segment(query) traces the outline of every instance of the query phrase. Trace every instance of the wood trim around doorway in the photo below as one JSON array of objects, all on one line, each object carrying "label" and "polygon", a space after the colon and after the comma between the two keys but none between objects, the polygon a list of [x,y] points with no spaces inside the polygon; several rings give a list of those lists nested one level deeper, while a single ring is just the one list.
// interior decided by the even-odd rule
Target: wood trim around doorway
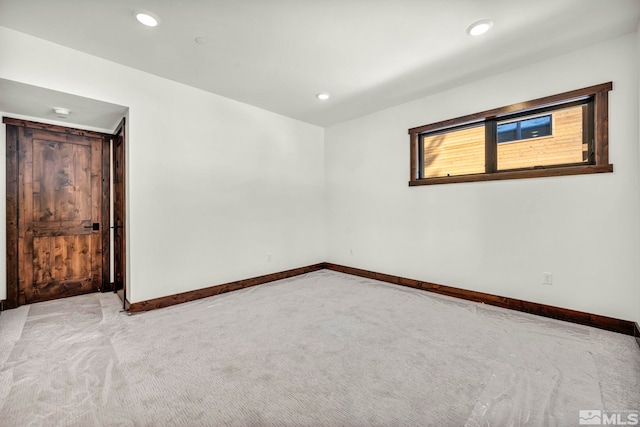
[{"label": "wood trim around doorway", "polygon": [[[7,117],[3,117],[2,122],[6,125],[6,262],[7,296],[4,305],[6,309],[17,308],[20,304],[19,297],[18,220],[19,216],[18,209],[19,158],[18,133],[19,128],[36,129],[72,135],[100,138],[102,142],[102,195],[103,199],[101,217],[101,236],[102,282],[101,291],[108,290],[110,285],[109,272],[110,247],[109,240],[109,203],[105,204],[104,200],[109,200],[110,183],[109,152],[109,143],[111,135],[99,132],[42,123]],[[107,154],[105,160],[105,149]]]},{"label": "wood trim around doorway", "polygon": [[[111,278],[114,289],[117,293],[119,283],[116,283],[118,276],[122,279],[122,291],[123,309],[128,311],[127,290],[127,225],[126,192],[126,148],[127,144],[126,123],[126,117],[123,117],[112,136],[112,157],[114,174],[113,179],[113,213],[114,227],[118,226],[121,240],[117,240],[118,230],[114,228],[114,277]],[[120,137],[122,141],[120,145],[117,142]],[[120,218],[120,224],[117,223]]]},{"label": "wood trim around doorway", "polygon": [[[18,199],[18,159],[17,128],[12,126],[7,126],[6,133],[6,279],[7,293],[5,303],[5,307],[9,309],[18,307],[18,211],[17,207]],[[6,117],[2,121],[6,123]]]},{"label": "wood trim around doorway", "polygon": [[3,123],[8,125],[33,129],[37,129],[73,135],[93,137],[98,138],[111,137],[111,135],[95,131],[86,130],[50,124],[46,124],[32,121],[7,117],[3,117]]},{"label": "wood trim around doorway", "polygon": [[110,195],[111,188],[110,183],[110,147],[111,135],[103,135],[102,140],[102,190],[101,213],[102,222],[101,226],[103,227],[101,235],[102,257],[102,283],[101,292],[111,291],[110,268]]}]

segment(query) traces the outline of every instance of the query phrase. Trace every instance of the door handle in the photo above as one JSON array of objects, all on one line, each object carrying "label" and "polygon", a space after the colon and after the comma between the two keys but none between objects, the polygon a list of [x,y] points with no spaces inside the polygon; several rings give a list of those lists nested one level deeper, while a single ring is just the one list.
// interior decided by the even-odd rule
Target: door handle
[{"label": "door handle", "polygon": [[91,229],[95,231],[99,231],[100,229],[100,223],[93,223],[92,225],[84,226],[85,229]]}]

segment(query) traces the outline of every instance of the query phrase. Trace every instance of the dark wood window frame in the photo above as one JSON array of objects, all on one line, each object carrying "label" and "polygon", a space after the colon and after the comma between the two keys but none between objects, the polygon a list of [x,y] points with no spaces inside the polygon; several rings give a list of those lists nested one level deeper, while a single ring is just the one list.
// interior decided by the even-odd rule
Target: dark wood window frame
[{"label": "dark wood window frame", "polygon": [[[612,90],[612,82],[601,84],[529,101],[515,104],[440,122],[409,129],[410,141],[410,175],[409,186],[515,179],[613,172],[613,165],[609,164],[608,147],[608,92]],[[497,121],[549,111],[567,106],[575,102],[588,102],[593,118],[593,126],[587,126],[592,149],[587,164],[550,166],[501,171],[497,170],[497,152],[496,133]],[[469,127],[475,125],[485,125],[485,173],[442,177],[421,178],[421,167],[424,154],[420,152],[421,139],[423,135]]]}]

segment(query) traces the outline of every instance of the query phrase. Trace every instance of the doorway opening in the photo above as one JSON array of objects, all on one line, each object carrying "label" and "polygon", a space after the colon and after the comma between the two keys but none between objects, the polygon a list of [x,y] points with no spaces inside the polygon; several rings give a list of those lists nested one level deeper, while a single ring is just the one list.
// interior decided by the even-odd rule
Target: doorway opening
[{"label": "doorway opening", "polygon": [[[93,292],[104,292],[125,289],[126,234],[124,228],[126,211],[124,194],[125,184],[124,163],[125,133],[124,118],[113,135],[109,134],[5,117],[2,122],[6,124],[6,159],[7,291],[6,308]],[[111,164],[120,166],[114,168],[114,185],[111,184]],[[110,229],[115,231],[112,240]],[[115,196],[111,203],[111,191]],[[112,280],[111,263],[114,267]]]}]

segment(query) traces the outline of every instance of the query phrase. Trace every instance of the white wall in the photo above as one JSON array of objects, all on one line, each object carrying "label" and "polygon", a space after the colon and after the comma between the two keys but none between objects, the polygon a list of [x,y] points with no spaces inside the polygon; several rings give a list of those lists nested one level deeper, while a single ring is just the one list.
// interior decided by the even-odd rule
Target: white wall
[{"label": "white wall", "polygon": [[[616,39],[379,112],[325,129],[325,174],[327,198],[328,261],[426,281],[631,320],[637,317],[637,304],[632,296],[638,295],[639,224],[638,73],[636,61],[636,34]],[[409,188],[409,128],[613,80],[614,88],[610,95],[610,157],[616,172],[608,174],[425,186]],[[552,272],[554,282],[552,286],[541,285],[542,272]]]},{"label": "white wall", "polygon": [[[324,261],[332,262],[465,288],[622,318],[640,320],[639,237],[640,158],[638,117],[640,94],[636,44],[640,45],[638,35],[623,37],[328,128],[322,129],[0,27],[0,77],[129,107],[129,300],[134,302]],[[408,188],[408,128],[603,82],[613,80],[615,89],[610,93],[610,157],[616,171],[612,174],[417,187]],[[554,286],[540,285],[543,270],[554,273]],[[0,268],[4,268],[4,241],[0,245]],[[0,216],[4,216],[4,194],[0,194]],[[4,169],[0,173],[0,192],[4,192]],[[0,299],[7,297],[4,281],[0,287]],[[0,150],[4,150],[4,131],[0,128]],[[266,262],[266,252],[273,253],[273,262]],[[0,221],[0,232],[4,235],[4,221]]]},{"label": "white wall", "polygon": [[[0,27],[0,77],[129,107],[128,156],[129,251],[128,256],[130,301],[135,302],[324,261],[323,184],[323,129],[212,94]],[[0,206],[0,214],[4,217],[4,196]],[[273,261],[267,262],[267,252],[273,253]]]}]

